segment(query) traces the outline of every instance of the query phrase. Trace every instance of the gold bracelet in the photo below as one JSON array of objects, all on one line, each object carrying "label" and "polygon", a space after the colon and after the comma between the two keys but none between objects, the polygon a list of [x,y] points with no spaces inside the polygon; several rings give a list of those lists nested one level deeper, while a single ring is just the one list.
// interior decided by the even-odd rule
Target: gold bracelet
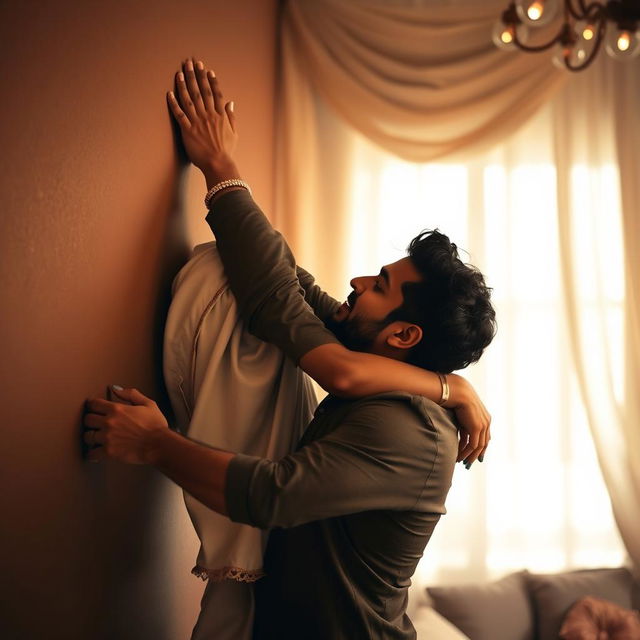
[{"label": "gold bracelet", "polygon": [[450,394],[450,389],[447,381],[446,374],[437,373],[441,383],[441,397],[438,403],[441,407],[448,401]]}]

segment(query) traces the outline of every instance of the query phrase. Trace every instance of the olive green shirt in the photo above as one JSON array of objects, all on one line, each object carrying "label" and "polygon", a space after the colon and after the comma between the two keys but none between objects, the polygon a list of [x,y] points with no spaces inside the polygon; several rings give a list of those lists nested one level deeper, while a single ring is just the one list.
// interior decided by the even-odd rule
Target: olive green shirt
[{"label": "olive green shirt", "polygon": [[[450,413],[424,397],[396,391],[353,400],[328,396],[319,406],[295,453],[276,461],[239,454],[230,461],[225,496],[230,519],[271,530],[265,557],[266,576],[256,584],[255,638],[302,638],[313,640],[415,639],[415,631],[406,613],[409,581],[439,518],[445,511],[444,502],[451,483],[457,451],[458,433]],[[312,348],[336,340],[320,319],[334,312],[338,303],[319,289],[307,273],[297,269],[289,248],[245,191],[232,191],[218,198],[207,219],[216,237],[229,282],[251,331],[276,344],[297,361]]]}]

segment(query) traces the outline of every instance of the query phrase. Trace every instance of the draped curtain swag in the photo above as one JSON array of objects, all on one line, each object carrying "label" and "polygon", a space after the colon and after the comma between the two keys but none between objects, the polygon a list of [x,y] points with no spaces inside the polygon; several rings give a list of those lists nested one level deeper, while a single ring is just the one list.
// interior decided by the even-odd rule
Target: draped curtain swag
[{"label": "draped curtain swag", "polygon": [[462,151],[466,153],[490,146],[504,139],[534,113],[564,81],[566,75],[542,63],[540,56],[507,53],[496,48],[491,39],[491,30],[504,5],[504,0],[456,3],[423,2],[400,3],[333,0],[297,0],[287,4],[283,33],[285,52],[289,55],[294,53],[301,81],[307,81],[348,122],[365,136],[389,151],[409,161],[422,162],[432,161]]}]

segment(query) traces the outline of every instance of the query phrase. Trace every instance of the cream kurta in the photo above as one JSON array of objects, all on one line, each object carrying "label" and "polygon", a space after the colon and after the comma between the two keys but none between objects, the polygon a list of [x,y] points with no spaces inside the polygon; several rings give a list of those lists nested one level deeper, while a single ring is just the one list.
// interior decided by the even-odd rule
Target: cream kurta
[{"label": "cream kurta", "polygon": [[[164,334],[164,375],[171,403],[175,413],[177,430],[192,439],[217,448],[277,460],[294,450],[304,430],[313,417],[316,399],[310,380],[280,349],[249,334],[237,313],[236,301],[228,287],[215,241],[196,246],[191,258],[173,280],[172,299]],[[250,526],[233,522],[214,512],[184,491],[186,506],[201,543],[196,565],[191,572],[203,579],[221,580],[225,578],[248,582],[256,581],[262,574],[262,557],[266,533]]]}]

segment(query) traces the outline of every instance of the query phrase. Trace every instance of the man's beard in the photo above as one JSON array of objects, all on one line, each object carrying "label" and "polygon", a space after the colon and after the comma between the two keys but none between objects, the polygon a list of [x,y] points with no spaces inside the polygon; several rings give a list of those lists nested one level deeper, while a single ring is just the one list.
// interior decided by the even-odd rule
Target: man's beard
[{"label": "man's beard", "polygon": [[360,318],[351,318],[347,317],[343,321],[337,322],[331,317],[324,322],[328,329],[333,332],[340,342],[346,347],[351,350],[365,352],[370,351],[376,338],[380,332],[388,323],[387,319],[378,321]]}]

